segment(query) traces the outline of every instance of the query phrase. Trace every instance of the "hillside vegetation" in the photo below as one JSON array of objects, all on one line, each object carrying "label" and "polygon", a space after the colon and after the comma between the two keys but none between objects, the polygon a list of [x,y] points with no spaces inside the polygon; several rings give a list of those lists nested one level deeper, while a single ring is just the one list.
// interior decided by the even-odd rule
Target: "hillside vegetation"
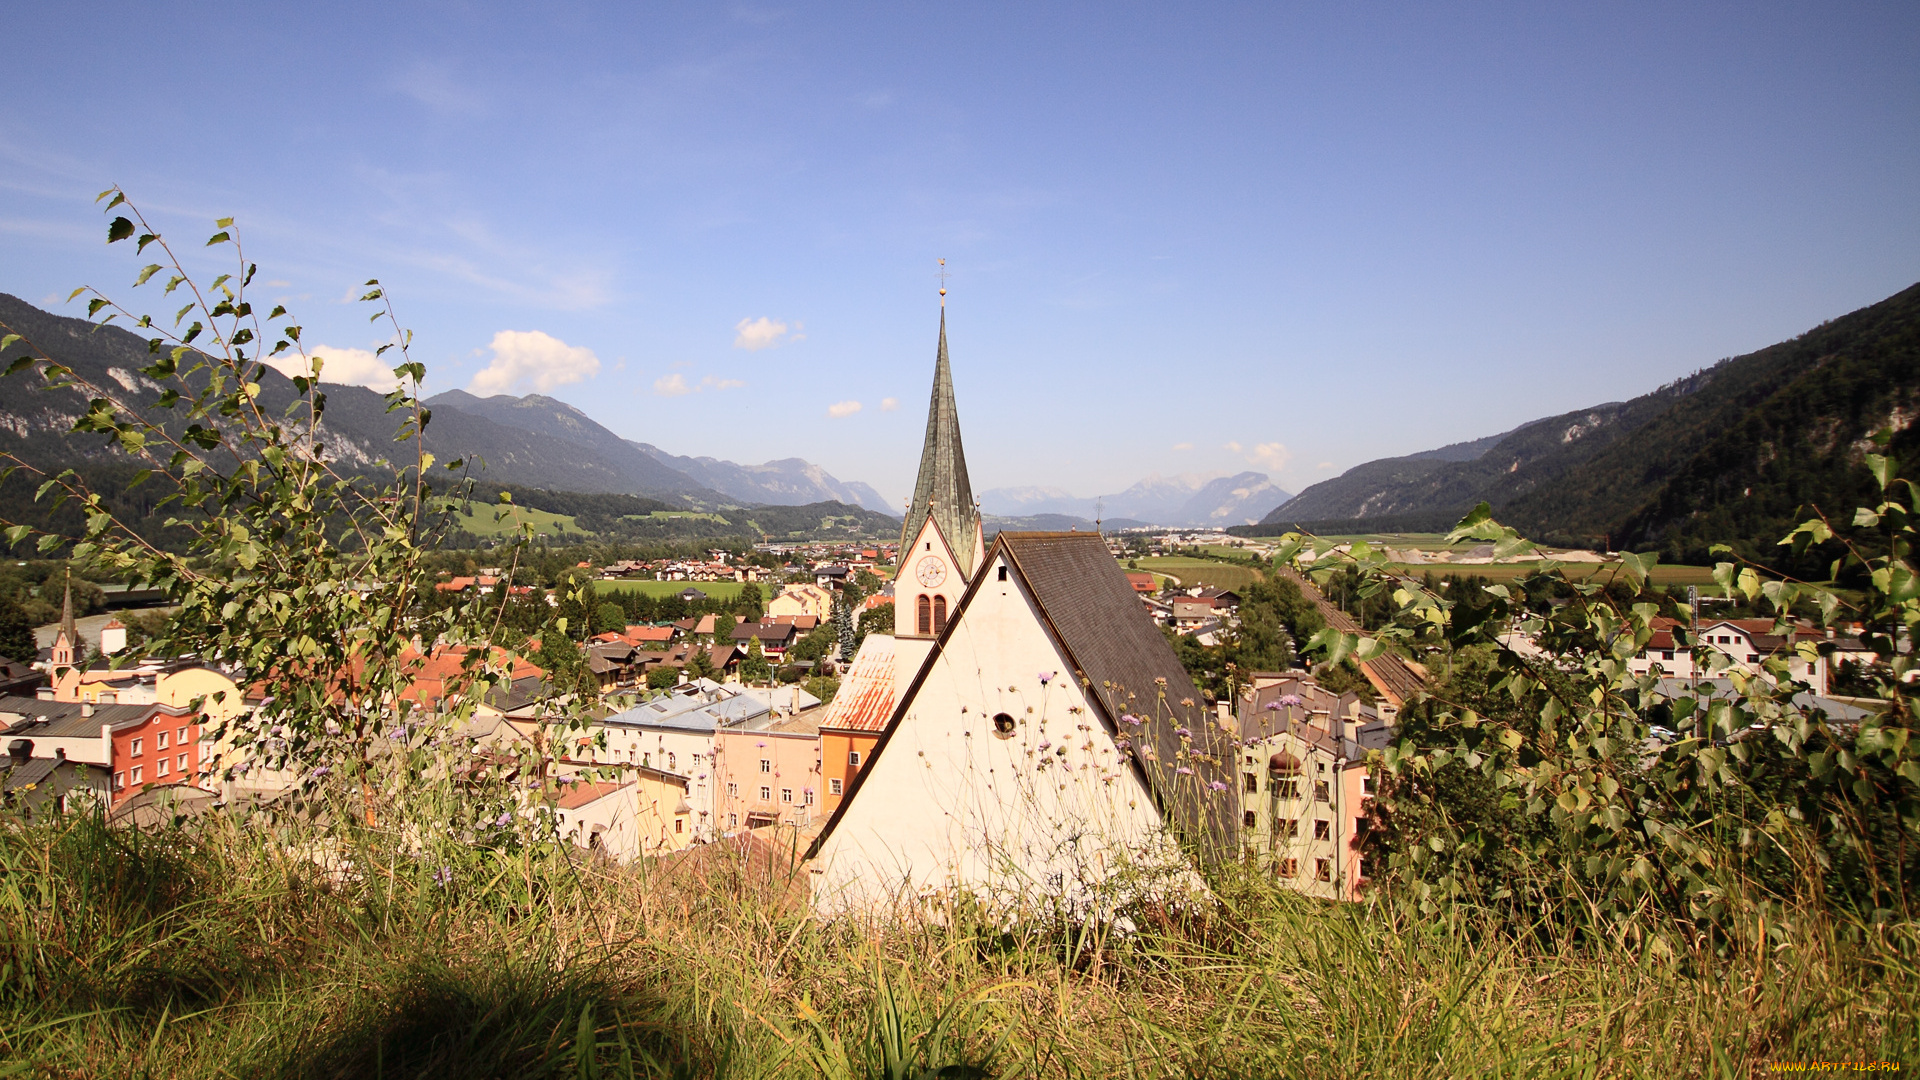
[{"label": "hillside vegetation", "polygon": [[1468,461],[1421,455],[1370,462],[1307,490],[1246,532],[1273,536],[1300,525],[1320,533],[1442,529],[1481,500],[1524,533],[1552,543],[1659,551],[1670,561],[1703,562],[1713,543],[1732,543],[1747,556],[1772,557],[1773,542],[1813,509],[1851,508],[1872,494],[1859,464],[1875,431],[1893,429],[1892,454],[1909,453],[1917,437],[1910,425],[1920,408],[1920,289],[1919,285],[1785,342],[1729,360],[1631,401],[1594,407],[1524,425]]}]

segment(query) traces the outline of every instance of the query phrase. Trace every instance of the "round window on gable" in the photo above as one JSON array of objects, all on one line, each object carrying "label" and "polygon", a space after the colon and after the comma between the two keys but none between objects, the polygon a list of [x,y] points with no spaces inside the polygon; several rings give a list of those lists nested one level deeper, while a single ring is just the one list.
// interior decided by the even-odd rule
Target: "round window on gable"
[{"label": "round window on gable", "polygon": [[993,718],[994,733],[998,738],[1007,739],[1011,738],[1015,730],[1015,720],[1009,713],[997,713]]}]

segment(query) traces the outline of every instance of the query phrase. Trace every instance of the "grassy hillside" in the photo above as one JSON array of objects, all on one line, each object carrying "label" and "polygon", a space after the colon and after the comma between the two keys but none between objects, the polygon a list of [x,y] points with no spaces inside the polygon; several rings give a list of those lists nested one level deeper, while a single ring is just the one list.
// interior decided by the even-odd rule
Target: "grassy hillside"
[{"label": "grassy hillside", "polygon": [[817,922],[795,904],[808,876],[774,850],[746,861],[717,846],[695,856],[625,869],[541,850],[436,844],[430,859],[401,828],[354,833],[350,874],[323,870],[315,836],[301,824],[223,819],[144,834],[73,815],[0,831],[1,954],[0,1073],[65,1077],[716,1078],[990,1077],[1368,1077],[1763,1075],[1770,1061],[1920,1061],[1920,985],[1907,966],[1920,947],[1911,922],[1869,927],[1802,912],[1763,940],[1704,941],[1673,954],[1624,929],[1619,938],[1527,933],[1386,901],[1328,907],[1230,867],[1215,875],[1206,904],[1127,911],[1132,928],[981,921],[964,909],[879,929]]}]

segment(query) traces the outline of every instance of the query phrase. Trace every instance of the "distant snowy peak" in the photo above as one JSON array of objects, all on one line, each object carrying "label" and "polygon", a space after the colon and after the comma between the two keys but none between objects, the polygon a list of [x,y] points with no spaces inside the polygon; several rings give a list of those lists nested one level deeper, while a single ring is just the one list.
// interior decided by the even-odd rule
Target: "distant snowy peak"
[{"label": "distant snowy peak", "polygon": [[898,513],[870,486],[861,482],[842,482],[821,467],[799,458],[780,459],[757,465],[744,465],[711,457],[689,457],[673,455],[652,445],[628,440],[630,445],[663,465],[690,476],[707,487],[743,501],[781,505],[801,505],[822,501],[836,501],[887,514]]},{"label": "distant snowy peak", "polygon": [[1015,487],[987,490],[980,495],[983,511],[997,516],[1020,517],[1049,514],[1110,521],[1129,519],[1171,526],[1212,527],[1255,523],[1292,496],[1273,484],[1264,473],[1248,472],[1222,477],[1193,474],[1168,475],[1152,474],[1119,493],[1084,499],[1056,487]]}]

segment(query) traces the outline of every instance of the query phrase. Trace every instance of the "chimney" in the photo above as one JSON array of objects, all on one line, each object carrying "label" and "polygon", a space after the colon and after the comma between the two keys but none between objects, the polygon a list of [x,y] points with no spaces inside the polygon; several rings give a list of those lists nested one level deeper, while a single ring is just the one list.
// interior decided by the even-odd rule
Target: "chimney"
[{"label": "chimney", "polygon": [[36,699],[44,701],[54,700],[55,696],[55,688],[50,685],[44,685],[36,688]]},{"label": "chimney", "polygon": [[19,767],[25,765],[30,758],[33,745],[32,740],[22,739],[14,739],[8,745],[8,756],[13,767]]},{"label": "chimney", "polygon": [[89,718],[93,716],[94,708],[92,702],[81,702],[80,715],[84,718]]}]

